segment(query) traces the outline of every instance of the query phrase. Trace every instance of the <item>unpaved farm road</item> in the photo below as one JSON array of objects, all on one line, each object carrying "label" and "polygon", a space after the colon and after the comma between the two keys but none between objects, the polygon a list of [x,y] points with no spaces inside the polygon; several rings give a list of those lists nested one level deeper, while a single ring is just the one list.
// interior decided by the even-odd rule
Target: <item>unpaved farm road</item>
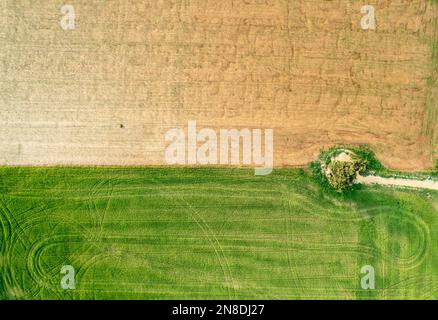
[{"label": "unpaved farm road", "polygon": [[392,186],[411,187],[416,188],[427,189],[438,190],[438,181],[426,180],[407,179],[395,178],[387,178],[376,176],[365,176],[357,175],[357,182],[370,185],[370,184],[374,184]]}]

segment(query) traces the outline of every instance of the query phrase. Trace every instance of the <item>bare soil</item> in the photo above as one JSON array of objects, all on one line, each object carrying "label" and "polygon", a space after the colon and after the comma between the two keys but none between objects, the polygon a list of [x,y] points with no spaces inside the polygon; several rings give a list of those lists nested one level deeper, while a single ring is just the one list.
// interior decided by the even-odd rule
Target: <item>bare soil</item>
[{"label": "bare soil", "polygon": [[436,122],[424,109],[428,92],[427,80],[432,73],[431,47],[435,34],[436,7],[426,0],[368,1],[377,8],[377,31],[362,31],[360,27],[362,1],[202,0],[115,1],[79,0],[74,2],[77,16],[76,30],[64,31],[59,27],[61,1],[2,0],[0,7],[0,165],[163,165],[165,148],[164,133],[170,128],[186,126],[188,120],[196,120],[199,127],[226,128],[273,128],[275,137],[275,166],[301,166],[316,158],[320,148],[339,143],[371,145],[380,160],[388,167],[403,170],[422,170],[432,165],[434,145],[431,130],[424,130],[425,123]]}]

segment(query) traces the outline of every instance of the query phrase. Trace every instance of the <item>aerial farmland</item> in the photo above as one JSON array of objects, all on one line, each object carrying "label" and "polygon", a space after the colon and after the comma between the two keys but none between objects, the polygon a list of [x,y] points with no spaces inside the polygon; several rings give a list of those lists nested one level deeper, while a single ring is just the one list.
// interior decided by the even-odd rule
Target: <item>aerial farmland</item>
[{"label": "aerial farmland", "polygon": [[438,299],[438,111],[438,2],[429,0],[395,1],[215,0],[44,1],[0,0],[0,221],[0,300],[67,299],[225,300],[366,299]]}]

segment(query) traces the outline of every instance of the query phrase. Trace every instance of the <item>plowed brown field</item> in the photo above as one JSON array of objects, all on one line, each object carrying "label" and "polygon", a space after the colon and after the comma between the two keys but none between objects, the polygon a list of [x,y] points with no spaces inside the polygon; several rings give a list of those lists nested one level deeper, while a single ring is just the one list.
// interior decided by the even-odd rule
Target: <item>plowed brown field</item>
[{"label": "plowed brown field", "polygon": [[77,17],[75,30],[65,31],[59,26],[61,1],[0,0],[0,165],[164,165],[165,133],[170,128],[187,126],[187,120],[196,120],[199,127],[226,128],[273,128],[275,137],[275,166],[302,166],[315,158],[320,148],[337,143],[369,143],[384,164],[395,169],[420,170],[433,164],[435,112],[425,107],[431,89],[432,55],[437,7],[427,0],[401,1],[371,1],[367,3],[376,7],[377,31],[363,31],[360,27],[362,1],[287,0],[110,0],[73,0]]}]

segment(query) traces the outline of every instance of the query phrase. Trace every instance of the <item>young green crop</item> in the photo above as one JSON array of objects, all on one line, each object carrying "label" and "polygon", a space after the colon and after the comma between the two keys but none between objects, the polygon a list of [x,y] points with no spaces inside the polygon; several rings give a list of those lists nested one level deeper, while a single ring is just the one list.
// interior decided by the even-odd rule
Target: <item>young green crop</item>
[{"label": "young green crop", "polygon": [[[438,260],[438,215],[435,208],[438,201],[438,193],[375,187],[363,187],[346,194],[326,193],[306,170],[277,170],[269,177],[256,177],[250,169],[213,169],[127,168],[121,169],[52,168],[2,168],[0,172],[0,299],[105,299],[109,298],[180,299],[305,299],[399,299],[438,298],[434,279],[438,279],[438,270],[433,263]],[[368,291],[360,288],[361,268],[370,264],[376,269],[376,289]],[[76,290],[63,290],[60,285],[61,268],[66,265],[74,266],[76,273]]]}]

